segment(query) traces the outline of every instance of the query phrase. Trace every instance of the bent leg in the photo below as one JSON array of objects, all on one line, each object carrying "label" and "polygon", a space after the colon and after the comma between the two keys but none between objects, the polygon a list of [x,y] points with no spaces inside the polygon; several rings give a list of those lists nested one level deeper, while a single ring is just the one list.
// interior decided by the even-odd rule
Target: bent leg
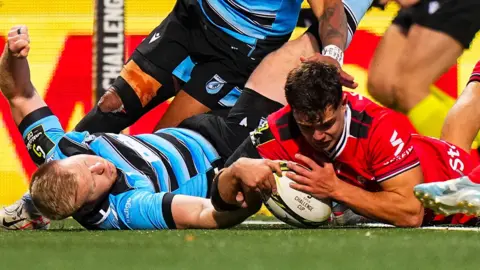
[{"label": "bent leg", "polygon": [[459,147],[468,152],[470,151],[473,141],[477,135],[480,128],[480,61],[479,61],[473,71],[468,84],[447,115],[442,130],[441,139],[449,142]]},{"label": "bent leg", "polygon": [[187,12],[181,1],[178,1],[174,9],[164,21],[149,34],[136,49],[122,69],[120,76],[116,79],[109,91],[102,97],[98,105],[82,119],[74,129],[78,131],[101,132],[113,132],[117,133],[131,125],[152,108],[175,95],[175,86],[172,76],[173,70],[183,61],[187,58],[188,54],[187,50],[189,33]]},{"label": "bent leg", "polygon": [[409,118],[417,129],[419,133],[438,138],[445,118],[454,101],[451,97],[440,91],[430,91],[430,86],[456,62],[457,58],[461,55],[463,48],[461,44],[447,34],[418,25],[414,25],[410,30],[407,43],[404,52],[400,58],[398,74],[397,80],[394,87],[394,91],[396,102],[396,108],[403,113],[408,113]]},{"label": "bent leg", "polygon": [[394,91],[394,84],[398,71],[399,59],[401,56],[405,47],[406,41],[406,30],[400,26],[395,24],[392,24],[385,33],[376,49],[369,67],[368,78],[368,92],[373,98],[385,106],[392,108],[395,103],[393,89]]}]

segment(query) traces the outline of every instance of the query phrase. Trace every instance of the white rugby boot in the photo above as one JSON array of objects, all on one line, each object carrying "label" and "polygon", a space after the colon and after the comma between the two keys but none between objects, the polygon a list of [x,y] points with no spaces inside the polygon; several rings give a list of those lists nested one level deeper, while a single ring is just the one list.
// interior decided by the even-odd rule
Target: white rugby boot
[{"label": "white rugby boot", "polygon": [[437,182],[422,184],[420,184],[414,187],[414,194],[422,203],[425,207],[434,211],[435,213],[447,216],[459,213],[470,215],[480,216],[480,184],[473,183],[467,176],[442,182]]},{"label": "white rugby boot", "polygon": [[13,230],[45,230],[49,228],[50,224],[50,220],[47,218],[42,216],[34,206],[30,196],[27,192],[21,199],[20,199],[11,205],[4,207],[0,210],[0,229]]}]

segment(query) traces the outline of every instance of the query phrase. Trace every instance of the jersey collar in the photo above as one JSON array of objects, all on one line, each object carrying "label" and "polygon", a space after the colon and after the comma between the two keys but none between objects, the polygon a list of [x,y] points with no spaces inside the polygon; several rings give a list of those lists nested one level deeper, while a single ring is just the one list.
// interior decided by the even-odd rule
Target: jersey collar
[{"label": "jersey collar", "polygon": [[331,151],[326,151],[327,154],[330,159],[336,159],[343,151],[344,150],[347,143],[348,138],[350,134],[351,114],[351,110],[349,104],[346,105],[345,117],[344,126],[342,134],[339,140],[336,145],[335,145]]}]

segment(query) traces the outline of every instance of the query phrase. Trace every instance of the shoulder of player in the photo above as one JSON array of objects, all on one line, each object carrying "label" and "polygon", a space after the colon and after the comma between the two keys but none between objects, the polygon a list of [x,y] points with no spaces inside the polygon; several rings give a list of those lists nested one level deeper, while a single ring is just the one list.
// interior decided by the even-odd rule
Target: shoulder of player
[{"label": "shoulder of player", "polygon": [[388,117],[391,112],[394,112],[389,109],[377,104],[368,98],[356,93],[348,92],[343,93],[347,99],[347,105],[350,110],[352,119],[364,125],[370,126],[375,123],[382,120],[384,117]]}]

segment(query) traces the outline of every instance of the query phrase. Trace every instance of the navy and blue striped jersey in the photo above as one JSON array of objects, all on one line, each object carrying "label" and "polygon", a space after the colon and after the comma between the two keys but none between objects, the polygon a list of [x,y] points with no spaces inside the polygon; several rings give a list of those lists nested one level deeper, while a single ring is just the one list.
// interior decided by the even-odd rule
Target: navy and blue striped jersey
[{"label": "navy and blue striped jersey", "polygon": [[76,154],[89,154],[101,156],[114,164],[118,170],[118,178],[107,197],[95,203],[94,210],[85,212],[81,210],[74,215],[75,219],[86,228],[93,229],[154,229],[175,228],[171,212],[171,203],[174,196],[180,194],[207,198],[215,168],[221,160],[217,152],[210,143],[199,134],[191,130],[176,128],[163,129],[153,134],[146,134],[135,136],[103,133],[93,134],[86,132],[64,132],[58,120],[47,107],[35,111],[26,117],[19,126],[29,153],[37,165],[53,160],[63,159]]},{"label": "navy and blue striped jersey", "polygon": [[265,40],[271,38],[288,38],[294,29],[297,22],[303,0],[198,0],[204,14],[209,20],[212,23],[230,35],[252,46],[256,44],[257,40]]},{"label": "navy and blue striped jersey", "polygon": [[[295,28],[299,17],[303,0],[197,0],[204,14],[209,21],[228,34],[243,42],[252,46],[252,50],[260,43],[274,43],[276,44],[286,42]],[[348,42],[349,44],[358,23],[372,4],[373,0],[343,0],[349,22],[349,32]]]}]

